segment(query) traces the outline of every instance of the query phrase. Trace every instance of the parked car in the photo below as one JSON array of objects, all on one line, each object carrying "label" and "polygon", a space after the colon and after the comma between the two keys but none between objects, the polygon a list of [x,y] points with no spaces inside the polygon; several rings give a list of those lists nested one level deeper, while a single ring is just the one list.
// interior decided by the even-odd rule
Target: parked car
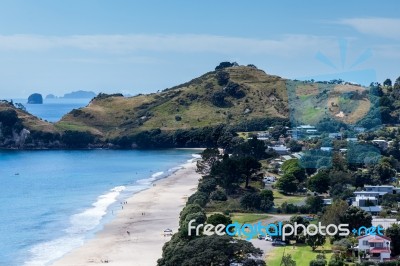
[{"label": "parked car", "polygon": [[265,235],[265,241],[273,241],[272,237],[267,235],[266,237]]},{"label": "parked car", "polygon": [[257,237],[259,240],[262,240],[266,237],[264,235],[260,234],[258,234]]},{"label": "parked car", "polygon": [[286,246],[286,243],[282,241],[277,240],[273,242],[272,245],[273,246]]}]

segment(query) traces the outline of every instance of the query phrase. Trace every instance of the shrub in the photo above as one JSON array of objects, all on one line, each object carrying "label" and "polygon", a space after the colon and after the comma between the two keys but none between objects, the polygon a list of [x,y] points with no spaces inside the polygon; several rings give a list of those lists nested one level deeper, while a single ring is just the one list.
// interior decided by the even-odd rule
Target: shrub
[{"label": "shrub", "polygon": [[260,209],[261,202],[261,198],[259,194],[257,193],[247,193],[241,198],[240,203],[243,208],[248,209]]},{"label": "shrub", "polygon": [[227,84],[228,84],[230,76],[228,72],[223,71],[219,71],[216,73],[216,77],[218,85],[223,86]]},{"label": "shrub", "polygon": [[218,201],[225,201],[227,200],[227,196],[226,195],[223,191],[219,190],[212,192],[210,196],[211,200]]},{"label": "shrub", "polygon": [[202,207],[203,207],[207,204],[208,200],[208,194],[200,191],[198,191],[192,195],[188,198],[188,203],[191,204],[197,204]]},{"label": "shrub", "polygon": [[204,179],[199,183],[198,187],[198,191],[203,192],[209,194],[214,191],[217,185],[215,179]]}]

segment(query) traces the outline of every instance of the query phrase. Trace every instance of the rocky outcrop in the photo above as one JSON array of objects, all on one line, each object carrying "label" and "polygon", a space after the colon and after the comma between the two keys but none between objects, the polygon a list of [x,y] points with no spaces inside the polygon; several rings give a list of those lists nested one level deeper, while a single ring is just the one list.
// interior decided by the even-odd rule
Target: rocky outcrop
[{"label": "rocky outcrop", "polygon": [[38,93],[35,93],[33,94],[28,97],[28,102],[26,103],[31,104],[43,104],[43,99],[42,95]]}]

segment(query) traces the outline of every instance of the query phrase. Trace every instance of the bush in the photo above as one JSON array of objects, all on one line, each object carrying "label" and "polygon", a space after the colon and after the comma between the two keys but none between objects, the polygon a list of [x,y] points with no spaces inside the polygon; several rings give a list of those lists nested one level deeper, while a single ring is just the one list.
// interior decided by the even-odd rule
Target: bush
[{"label": "bush", "polygon": [[211,96],[211,100],[212,104],[218,107],[220,107],[222,108],[231,106],[231,103],[229,101],[225,100],[226,95],[227,97],[226,93],[222,92],[216,92]]},{"label": "bush", "polygon": [[216,77],[218,85],[223,86],[227,84],[228,84],[230,76],[228,72],[223,71],[219,71],[216,73]]},{"label": "bush", "polygon": [[260,209],[261,202],[261,198],[259,194],[257,193],[247,193],[241,198],[240,202],[241,206],[245,209]]},{"label": "bush", "polygon": [[182,120],[181,116],[177,115],[175,117],[176,122],[177,121],[181,121]]},{"label": "bush", "polygon": [[217,185],[216,180],[214,179],[204,179],[199,183],[198,187],[198,191],[203,192],[209,194],[214,191]]},{"label": "bush", "polygon": [[225,62],[221,62],[216,68],[215,66],[215,70],[218,70],[230,67],[237,66],[239,65],[235,62],[231,62],[233,63],[227,61],[223,61]]},{"label": "bush", "polygon": [[224,224],[226,226],[232,223],[232,220],[228,217],[222,214],[217,213],[212,215],[207,219],[207,224],[211,224],[215,226],[217,226],[219,224]]},{"label": "bush", "polygon": [[216,201],[225,201],[227,200],[227,196],[226,195],[223,191],[219,190],[212,192],[210,196],[210,199]]},{"label": "bush", "polygon": [[200,191],[198,191],[192,195],[188,198],[188,203],[191,204],[197,204],[202,207],[203,207],[207,204],[208,200],[208,194]]},{"label": "bush", "polygon": [[315,260],[310,261],[310,264],[308,265],[313,266],[325,266],[327,264],[326,260],[319,259],[315,259]]}]

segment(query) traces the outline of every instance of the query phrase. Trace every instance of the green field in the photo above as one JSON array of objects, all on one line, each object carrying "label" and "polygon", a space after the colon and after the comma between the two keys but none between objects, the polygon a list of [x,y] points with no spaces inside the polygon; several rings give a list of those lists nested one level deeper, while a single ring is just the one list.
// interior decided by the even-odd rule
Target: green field
[{"label": "green field", "polygon": [[274,247],[273,251],[267,255],[266,262],[268,266],[280,266],[281,260],[283,253],[287,254],[291,254],[293,260],[295,260],[297,266],[309,266],[310,261],[315,259],[317,254],[324,251],[328,262],[332,255],[331,246],[328,238],[324,246],[319,248],[313,252],[311,248],[304,244],[298,244],[293,249],[293,246],[279,247]]},{"label": "green field", "polygon": [[248,223],[254,223],[260,220],[263,220],[271,217],[266,214],[248,213],[232,213],[231,215],[231,219],[233,222],[237,222],[241,224]]},{"label": "green field", "polygon": [[304,201],[305,200],[305,196],[293,195],[285,195],[276,190],[273,191],[275,207],[277,207],[281,205],[284,202],[295,204],[298,204]]}]

